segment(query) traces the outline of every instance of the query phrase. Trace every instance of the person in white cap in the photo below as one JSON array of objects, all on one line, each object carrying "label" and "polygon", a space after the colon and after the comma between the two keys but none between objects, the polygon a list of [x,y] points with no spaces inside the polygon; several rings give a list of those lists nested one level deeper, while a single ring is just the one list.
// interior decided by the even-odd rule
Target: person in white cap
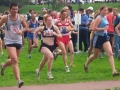
[{"label": "person in white cap", "polygon": [[88,7],[88,10],[89,14],[93,15],[94,14],[93,11],[94,11],[93,7],[89,6],[91,7]]},{"label": "person in white cap", "polygon": [[[92,8],[91,6],[87,8],[88,18],[88,25],[89,27],[93,19],[93,14],[92,16],[93,12],[93,6]],[[91,31],[89,29],[88,32],[88,42],[90,46],[90,35]]]}]

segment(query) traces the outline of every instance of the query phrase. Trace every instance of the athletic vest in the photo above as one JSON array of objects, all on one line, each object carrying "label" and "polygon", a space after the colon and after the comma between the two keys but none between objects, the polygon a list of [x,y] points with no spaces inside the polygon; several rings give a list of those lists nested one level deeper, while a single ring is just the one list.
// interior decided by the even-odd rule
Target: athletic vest
[{"label": "athletic vest", "polygon": [[[101,18],[101,22],[98,24],[98,28],[103,28],[108,25],[108,22],[106,17],[107,16],[103,17],[99,15],[100,16],[97,16]],[[106,36],[107,34],[107,30],[103,30],[99,31],[97,31],[96,30],[95,35],[103,36]]]},{"label": "athletic vest", "polygon": [[37,20],[35,24],[31,22],[33,21],[31,19],[30,22],[29,28],[33,30],[32,31],[31,33],[34,33],[38,26],[38,24]]},{"label": "athletic vest", "polygon": [[67,18],[66,21],[64,24],[60,22],[62,21],[59,19],[58,20],[58,26],[63,37],[64,36],[65,36],[69,35],[69,32],[66,32],[66,28],[68,28],[70,24],[69,25],[69,20]]},{"label": "athletic vest", "polygon": [[7,16],[7,21],[5,25],[5,38],[4,36],[5,45],[8,44],[12,44],[17,43],[18,44],[22,44],[22,35],[18,35],[16,32],[18,31],[16,30],[21,30],[21,23],[20,16],[18,13],[17,17],[18,16],[16,20],[12,20],[10,19],[10,15]]},{"label": "athletic vest", "polygon": [[53,24],[51,28],[46,28],[46,26],[44,26],[44,28],[41,34],[42,34],[42,37],[55,37],[53,34],[54,30],[55,31],[53,26]]}]

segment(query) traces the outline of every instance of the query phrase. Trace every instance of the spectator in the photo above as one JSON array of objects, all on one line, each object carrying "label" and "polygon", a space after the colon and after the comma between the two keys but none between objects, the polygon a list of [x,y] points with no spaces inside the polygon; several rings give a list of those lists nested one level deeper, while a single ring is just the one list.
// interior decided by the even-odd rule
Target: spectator
[{"label": "spectator", "polygon": [[80,7],[79,12],[81,15],[81,25],[79,27],[79,50],[82,51],[82,41],[84,44],[84,52],[87,52],[88,48],[88,25],[87,27],[88,23],[88,17],[85,13],[84,15],[84,10],[85,9],[81,8]]},{"label": "spectator", "polygon": [[[89,6],[91,7],[88,7],[87,11],[88,9],[88,25],[89,27],[93,19],[93,7]],[[91,31],[89,29],[88,31],[88,46],[90,46],[90,35]]]},{"label": "spectator", "polygon": [[108,31],[108,34],[110,39],[109,40],[111,44],[113,53],[114,51],[114,29],[113,22],[115,19],[115,17],[112,12],[112,8],[108,8],[108,15],[106,16],[109,23],[108,25],[109,27],[107,31]]},{"label": "spectator", "polygon": [[[116,30],[114,33],[114,54],[115,52],[114,56],[117,57],[118,56],[119,58],[120,55],[118,55],[118,50],[120,50],[120,37],[118,37],[117,33],[116,35]],[[115,28],[120,22],[120,16],[118,14],[118,9],[116,8],[113,9],[113,14],[116,18],[113,24],[114,26],[114,30]]]}]

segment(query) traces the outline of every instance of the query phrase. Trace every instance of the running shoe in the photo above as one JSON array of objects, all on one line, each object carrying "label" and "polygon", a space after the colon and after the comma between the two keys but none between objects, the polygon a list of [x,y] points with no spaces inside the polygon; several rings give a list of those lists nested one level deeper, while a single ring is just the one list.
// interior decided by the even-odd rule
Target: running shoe
[{"label": "running shoe", "polygon": [[39,69],[36,69],[36,79],[39,80],[40,78],[40,76]]},{"label": "running shoe", "polygon": [[103,59],[102,54],[100,52],[99,57],[101,59]]},{"label": "running shoe", "polygon": [[4,73],[3,64],[1,64],[1,74],[3,77]]},{"label": "running shoe", "polygon": [[70,72],[69,67],[67,65],[65,68],[66,72]]},{"label": "running shoe", "polygon": [[89,73],[88,72],[88,65],[87,67],[84,63],[84,68],[85,72]]},{"label": "running shoe", "polygon": [[28,55],[28,58],[31,58],[31,55]]},{"label": "running shoe", "polygon": [[22,88],[20,87],[25,83],[21,80],[19,80],[18,83],[18,88]]},{"label": "running shoe", "polygon": [[119,76],[120,74],[119,72],[115,71],[115,73],[114,71],[112,75],[115,76]]},{"label": "running shoe", "polygon": [[53,51],[54,60],[56,60],[58,55],[57,56],[57,52],[55,51]]},{"label": "running shoe", "polygon": [[51,73],[52,72],[48,72],[47,75],[49,80],[54,79],[54,78]]}]

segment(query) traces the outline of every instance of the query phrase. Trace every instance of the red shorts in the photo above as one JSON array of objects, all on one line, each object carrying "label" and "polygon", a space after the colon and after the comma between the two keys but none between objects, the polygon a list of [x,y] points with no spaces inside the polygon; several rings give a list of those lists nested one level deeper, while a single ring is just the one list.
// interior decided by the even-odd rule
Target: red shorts
[{"label": "red shorts", "polygon": [[62,36],[62,38],[57,38],[57,43],[60,41],[64,43],[66,46],[68,44],[70,40],[69,35],[65,36]]}]

